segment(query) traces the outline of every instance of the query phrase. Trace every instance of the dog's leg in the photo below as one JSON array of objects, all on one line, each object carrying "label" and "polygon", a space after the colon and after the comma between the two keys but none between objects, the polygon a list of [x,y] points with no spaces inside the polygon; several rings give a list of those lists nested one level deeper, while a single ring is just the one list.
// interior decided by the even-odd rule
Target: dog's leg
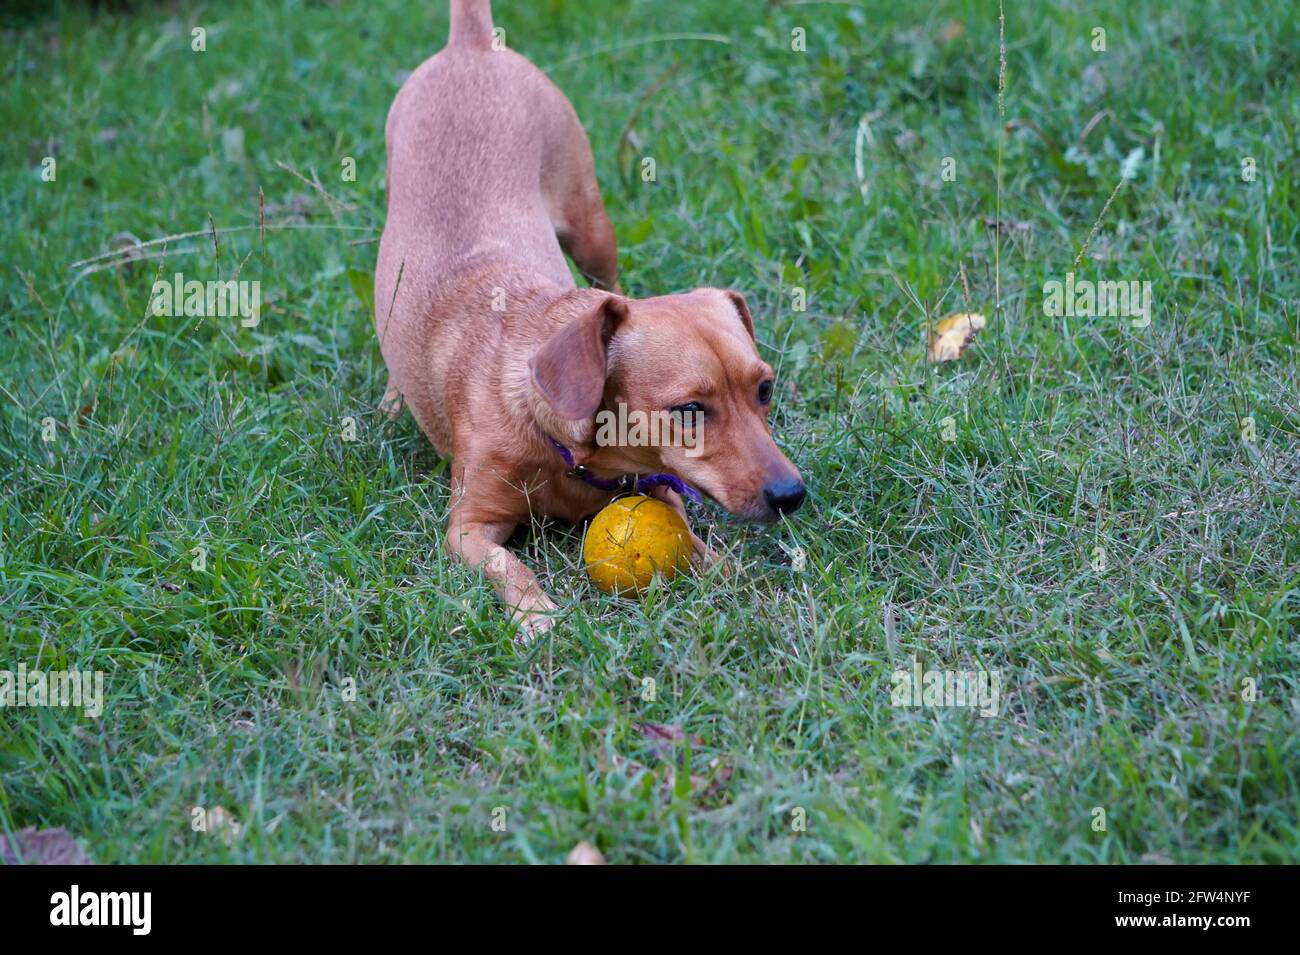
[{"label": "dog's leg", "polygon": [[512,618],[522,629],[521,637],[526,641],[550,629],[554,625],[557,606],[541,588],[533,572],[504,546],[516,524],[511,521],[491,523],[460,519],[454,512],[447,529],[446,550],[452,556],[480,569],[495,588],[500,598],[512,612]]},{"label": "dog's leg", "polygon": [[380,403],[380,410],[387,415],[390,420],[396,420],[400,415],[402,408],[402,397],[396,388],[390,375],[383,398]]},{"label": "dog's leg", "polygon": [[566,103],[567,115],[557,121],[560,134],[543,160],[542,185],[553,227],[563,249],[594,287],[619,293],[617,249],[614,231],[605,209],[596,179],[590,145],[581,124]]},{"label": "dog's leg", "polygon": [[576,209],[566,210],[564,231],[556,233],[561,246],[594,287],[621,294],[618,278],[617,248],[612,226],[593,182],[594,203],[587,197],[578,200]]},{"label": "dog's leg", "polygon": [[[691,541],[695,558],[706,567],[716,566],[725,574],[730,574],[732,569],[730,563],[690,530]],[[667,487],[659,486],[651,490],[651,495],[669,504],[682,518],[689,530],[690,525],[681,496]]]}]

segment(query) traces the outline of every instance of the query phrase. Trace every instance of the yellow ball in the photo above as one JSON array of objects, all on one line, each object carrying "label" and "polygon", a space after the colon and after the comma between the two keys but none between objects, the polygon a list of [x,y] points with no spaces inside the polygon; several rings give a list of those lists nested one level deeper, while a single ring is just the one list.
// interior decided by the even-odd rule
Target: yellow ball
[{"label": "yellow ball", "polygon": [[589,575],[598,588],[609,594],[622,594],[639,592],[647,588],[656,573],[670,580],[680,571],[688,568],[692,549],[689,529],[680,515],[664,501],[641,495],[618,498],[600,511],[589,524],[583,544],[583,558]]}]

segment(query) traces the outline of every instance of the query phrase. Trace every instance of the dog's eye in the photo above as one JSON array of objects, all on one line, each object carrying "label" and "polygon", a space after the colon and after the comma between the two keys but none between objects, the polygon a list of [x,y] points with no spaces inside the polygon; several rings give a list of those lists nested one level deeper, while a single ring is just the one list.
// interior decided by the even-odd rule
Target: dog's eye
[{"label": "dog's eye", "polygon": [[758,388],[757,399],[759,403],[765,405],[769,403],[772,397],[773,385],[773,380],[766,380],[761,382]]},{"label": "dog's eye", "polygon": [[682,405],[673,406],[669,409],[670,413],[681,418],[685,419],[688,415],[692,418],[703,415],[704,409],[701,403],[697,401],[693,401]]}]

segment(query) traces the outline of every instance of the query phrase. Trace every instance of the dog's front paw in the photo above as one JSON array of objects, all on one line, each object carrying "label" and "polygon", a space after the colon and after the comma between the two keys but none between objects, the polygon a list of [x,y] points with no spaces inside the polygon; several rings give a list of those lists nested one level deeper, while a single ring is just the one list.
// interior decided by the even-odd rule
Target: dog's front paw
[{"label": "dog's front paw", "polygon": [[402,396],[390,379],[379,405],[379,410],[391,420],[395,420],[400,416],[404,404]]},{"label": "dog's front paw", "polygon": [[539,637],[552,630],[558,621],[559,608],[546,594],[541,594],[539,598],[533,599],[527,607],[522,606],[516,609],[513,619],[518,628],[516,642],[525,647]]},{"label": "dog's front paw", "polygon": [[697,566],[703,569],[716,571],[725,577],[733,576],[737,570],[736,565],[728,558],[720,554],[701,539],[692,533],[693,559]]}]

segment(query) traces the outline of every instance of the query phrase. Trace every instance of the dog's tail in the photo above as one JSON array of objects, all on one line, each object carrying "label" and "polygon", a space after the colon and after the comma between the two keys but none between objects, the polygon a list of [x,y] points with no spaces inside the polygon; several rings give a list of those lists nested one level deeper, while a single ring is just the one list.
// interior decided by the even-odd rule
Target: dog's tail
[{"label": "dog's tail", "polygon": [[494,37],[494,29],[491,13],[490,0],[450,0],[450,26],[448,46],[459,46],[480,49],[489,49]]}]

